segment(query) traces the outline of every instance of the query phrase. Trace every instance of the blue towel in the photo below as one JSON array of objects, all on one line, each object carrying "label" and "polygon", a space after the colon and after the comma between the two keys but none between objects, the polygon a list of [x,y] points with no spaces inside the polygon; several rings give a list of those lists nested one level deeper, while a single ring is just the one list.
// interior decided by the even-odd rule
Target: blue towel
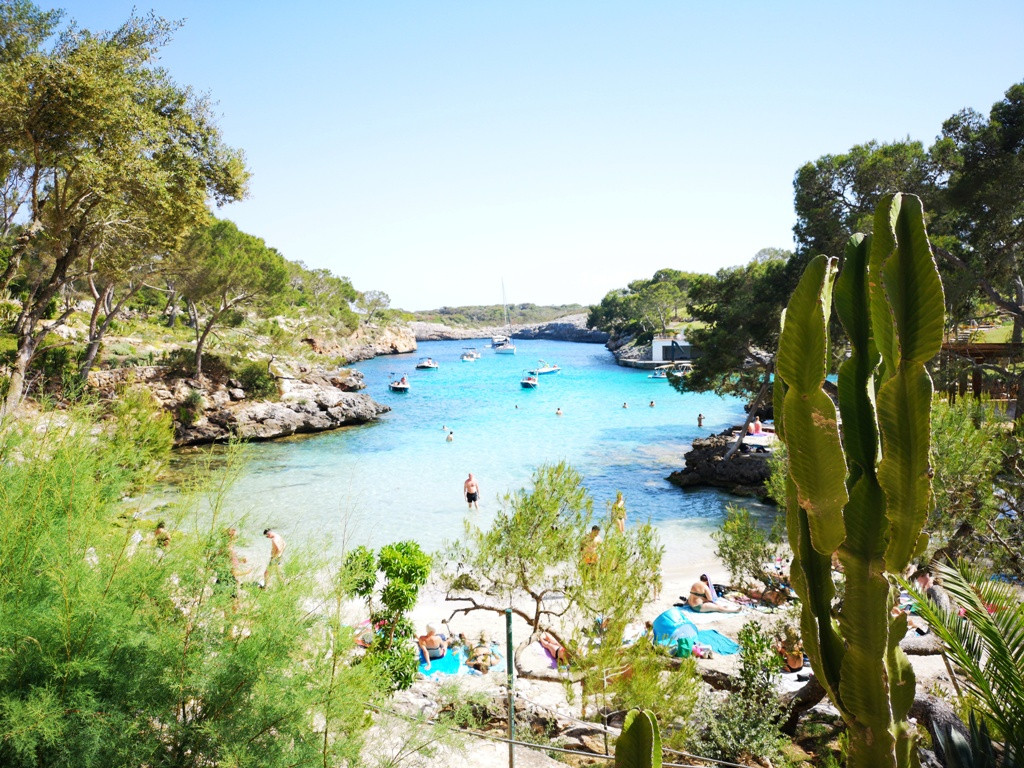
[{"label": "blue towel", "polygon": [[732,655],[738,653],[740,647],[737,643],[715,630],[701,630],[697,632],[697,641],[702,645],[709,647],[718,655]]},{"label": "blue towel", "polygon": [[428,676],[439,672],[443,674],[452,675],[459,674],[462,657],[460,653],[456,653],[449,650],[443,658],[431,660],[429,670],[423,661],[419,665],[419,671],[423,674]]}]

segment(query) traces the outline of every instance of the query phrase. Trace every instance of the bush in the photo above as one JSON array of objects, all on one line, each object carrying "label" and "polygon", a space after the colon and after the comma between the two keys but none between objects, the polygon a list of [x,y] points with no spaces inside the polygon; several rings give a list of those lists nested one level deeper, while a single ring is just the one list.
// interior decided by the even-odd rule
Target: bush
[{"label": "bush", "polygon": [[263,362],[249,361],[241,365],[235,372],[235,376],[241,383],[248,396],[259,399],[275,397],[279,394],[276,378],[267,370],[267,366]]},{"label": "bush", "polygon": [[765,531],[746,508],[728,505],[726,518],[720,529],[711,535],[716,544],[715,553],[728,568],[733,583],[738,585],[747,579],[761,581],[768,585],[774,584],[776,578],[765,570],[765,564],[772,562],[783,553],[782,538],[782,517],[777,515],[769,531]]},{"label": "bush", "polygon": [[202,395],[199,390],[192,389],[183,400],[178,410],[178,419],[184,426],[192,426],[198,421],[202,408],[204,400]]},{"label": "bush", "polygon": [[152,523],[135,517],[120,501],[126,494],[146,489],[151,471],[168,456],[166,423],[140,395],[96,431],[92,411],[70,410],[67,429],[37,433],[27,425],[0,435],[0,530],[4,566],[0,592],[0,766],[10,767],[96,768],[119,765],[351,765],[359,750],[359,733],[366,727],[365,704],[376,696],[366,669],[351,665],[351,631],[333,611],[310,611],[308,605],[340,605],[333,595],[321,594],[316,578],[324,563],[302,563],[299,551],[287,562],[288,580],[254,598],[211,587],[224,558],[222,528],[215,517],[221,501],[212,499],[213,522],[174,530],[171,546],[159,549],[151,537]]},{"label": "bush", "polygon": [[726,761],[768,760],[775,764],[780,763],[783,747],[789,742],[781,733],[780,726],[786,715],[775,695],[782,659],[775,650],[773,638],[755,622],[748,622],[740,631],[738,638],[741,650],[740,689],[713,706],[705,701],[704,729],[694,750],[705,756]]}]

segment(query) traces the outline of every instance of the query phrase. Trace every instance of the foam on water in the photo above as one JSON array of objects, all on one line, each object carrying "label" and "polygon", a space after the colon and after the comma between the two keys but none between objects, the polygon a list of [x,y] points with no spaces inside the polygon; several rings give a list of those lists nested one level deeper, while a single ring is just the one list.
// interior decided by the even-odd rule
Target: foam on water
[{"label": "foam on water", "polygon": [[[609,352],[599,345],[517,340],[517,356],[498,355],[476,341],[482,359],[461,363],[460,353],[475,342],[423,342],[417,353],[377,358],[357,365],[366,378],[366,393],[394,409],[375,423],[304,438],[248,445],[244,449],[246,465],[228,497],[228,512],[246,515],[253,528],[278,527],[287,537],[339,539],[344,528],[355,531],[355,542],[374,546],[413,537],[430,550],[459,535],[467,512],[461,489],[468,472],[475,473],[482,490],[480,512],[469,513],[486,525],[505,492],[526,486],[537,465],[565,459],[583,474],[599,513],[620,489],[625,495],[630,521],[651,519],[669,540],[685,539],[686,531],[711,528],[722,516],[726,497],[711,489],[683,491],[669,484],[664,477],[683,466],[682,456],[694,437],[714,433],[743,418],[740,400],[705,394],[677,394],[664,380],[648,379],[648,371],[618,367]],[[518,381],[540,358],[563,367],[560,373],[541,376],[537,390],[523,390]],[[391,373],[408,375],[412,390],[406,394],[391,393],[387,386]],[[414,371],[416,361],[427,354],[441,365],[437,371]],[[447,444],[442,425],[454,432],[454,441]],[[703,430],[695,422],[700,411],[705,417]]]}]

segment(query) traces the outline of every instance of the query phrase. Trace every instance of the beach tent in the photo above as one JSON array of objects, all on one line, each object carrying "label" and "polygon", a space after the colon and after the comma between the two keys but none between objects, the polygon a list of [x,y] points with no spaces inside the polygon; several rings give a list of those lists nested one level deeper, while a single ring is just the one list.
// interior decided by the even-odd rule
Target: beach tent
[{"label": "beach tent", "polygon": [[685,616],[680,608],[672,607],[661,614],[651,623],[655,641],[660,644],[670,644],[681,638],[696,639],[698,632],[696,625]]},{"label": "beach tent", "polygon": [[685,645],[692,646],[693,642],[697,642],[712,649],[716,653],[720,655],[731,655],[738,652],[740,646],[715,630],[698,630],[695,624],[686,617],[682,609],[678,607],[672,607],[661,614],[651,623],[655,642],[662,645],[672,645],[683,639]]}]

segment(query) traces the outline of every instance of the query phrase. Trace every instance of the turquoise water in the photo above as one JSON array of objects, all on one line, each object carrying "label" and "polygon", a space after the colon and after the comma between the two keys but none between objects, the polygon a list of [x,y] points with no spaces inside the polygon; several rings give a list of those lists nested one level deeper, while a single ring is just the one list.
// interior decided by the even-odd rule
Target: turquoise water
[{"label": "turquoise water", "polygon": [[[367,384],[365,392],[393,409],[378,422],[309,437],[245,446],[245,467],[228,496],[229,512],[247,515],[247,528],[277,527],[286,535],[376,545],[412,537],[431,550],[459,534],[467,510],[461,490],[468,473],[473,472],[481,487],[481,511],[470,513],[486,524],[505,492],[524,487],[538,464],[565,459],[581,472],[600,512],[619,489],[624,493],[631,522],[649,519],[662,529],[708,528],[721,518],[726,497],[714,490],[683,491],[668,483],[665,476],[683,465],[682,457],[693,438],[718,431],[742,419],[741,401],[707,394],[677,394],[665,380],[649,379],[647,371],[618,367],[603,345],[517,340],[518,355],[497,355],[480,341],[475,344],[483,357],[475,362],[460,362],[459,355],[470,342],[423,342],[416,353],[378,358],[358,364]],[[560,373],[541,376],[537,390],[522,390],[518,380],[541,358],[563,367]],[[391,393],[387,386],[391,373],[408,375],[412,390],[406,394]],[[437,371],[414,371],[416,360],[429,355],[441,365]],[[697,429],[697,413],[705,415],[704,429]],[[446,443],[444,427],[454,432],[454,441]]]}]

